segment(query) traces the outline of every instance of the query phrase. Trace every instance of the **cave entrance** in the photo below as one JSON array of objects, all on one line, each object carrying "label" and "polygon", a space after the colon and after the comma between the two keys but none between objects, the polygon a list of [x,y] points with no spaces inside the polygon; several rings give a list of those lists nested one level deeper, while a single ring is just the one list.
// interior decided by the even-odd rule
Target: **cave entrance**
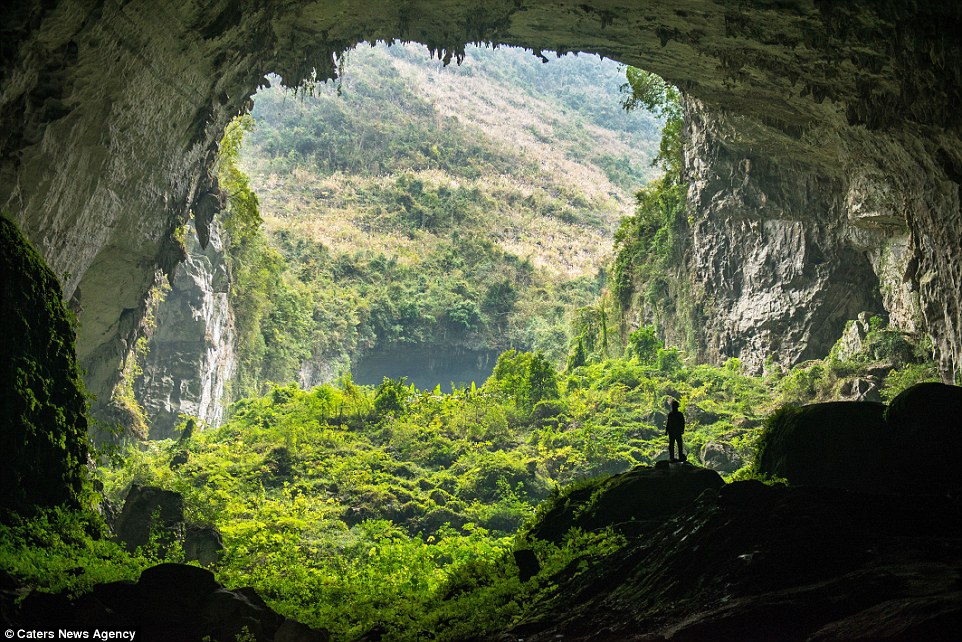
[{"label": "cave entrance", "polygon": [[[634,193],[662,172],[654,163],[664,121],[644,109],[625,111],[625,66],[595,56],[570,54],[545,61],[522,49],[469,47],[461,64],[444,65],[420,45],[363,45],[342,55],[337,80],[286,91],[275,76],[254,95],[252,114],[232,123],[222,144],[218,175],[227,204],[210,231],[213,248],[203,249],[191,238],[190,255],[161,306],[136,389],[151,419],[153,436],[168,436],[183,414],[195,415],[215,426],[228,400],[262,393],[267,382],[296,381],[303,389],[329,382],[348,371],[358,384],[377,385],[385,378],[402,378],[422,389],[481,386],[504,350],[540,351],[559,367],[565,363],[575,311],[598,303],[614,234],[622,218],[633,213]],[[262,220],[263,237],[252,235],[251,224]]]},{"label": "cave entrance", "polygon": [[[905,223],[909,261],[895,267],[920,299],[919,310],[947,377],[955,373],[962,354],[962,286],[957,267],[962,216],[958,196],[960,82],[955,68],[945,63],[961,56],[958,3],[826,3],[724,6],[713,2],[615,4],[607,1],[389,2],[370,0],[347,4],[294,0],[269,6],[226,3],[112,3],[88,11],[65,2],[33,5],[4,14],[3,95],[0,110],[6,128],[0,142],[0,198],[63,282],[65,294],[79,312],[78,354],[98,413],[109,400],[121,360],[133,346],[145,296],[157,267],[170,272],[179,259],[175,234],[192,206],[209,193],[208,170],[224,127],[243,107],[267,69],[296,85],[318,65],[321,78],[333,73],[335,56],[359,42],[394,38],[424,42],[447,58],[457,58],[467,42],[482,41],[549,51],[591,51],[661,75],[701,104],[709,118],[698,131],[701,140],[730,157],[777,160],[801,171],[783,183],[834,196],[836,220],[811,215],[804,229],[837,229],[841,221],[859,219],[866,228]],[[706,185],[717,178],[716,204],[751,195],[742,171],[707,175]],[[858,235],[877,251],[878,239]],[[769,219],[778,213],[769,198]]]},{"label": "cave entrance", "polygon": [[[909,260],[891,272],[918,294],[926,331],[934,340],[945,370],[956,373],[962,354],[959,177],[962,164],[959,110],[962,88],[955,60],[962,58],[958,2],[739,3],[621,3],[593,0],[352,2],[202,3],[189,0],[176,3],[29,2],[3,13],[2,81],[0,151],[0,199],[39,247],[81,318],[78,353],[86,371],[89,390],[104,404],[116,379],[117,365],[133,344],[145,294],[157,266],[170,271],[180,258],[177,241],[188,210],[209,196],[208,169],[223,129],[242,108],[266,69],[274,69],[297,84],[316,63],[361,41],[395,37],[425,41],[455,57],[466,42],[478,40],[557,50],[593,51],[661,74],[702,104],[699,139],[709,153],[695,159],[707,204],[766,202],[765,220],[732,219],[727,231],[745,247],[744,233],[785,219],[771,196],[790,192],[828,196],[833,208],[805,207],[811,215],[794,229],[828,234],[856,221],[856,240],[879,250],[877,231],[904,224]],[[293,502],[309,497],[284,486],[292,464],[289,450],[263,448],[241,466],[257,475],[251,484],[263,494],[266,480]],[[262,543],[269,546],[297,535],[301,522],[278,521],[272,502],[254,500],[242,510],[260,509],[251,532],[277,527]],[[438,527],[452,521],[443,501],[466,482],[487,491],[485,480],[464,470],[444,475],[431,491],[438,498],[432,518]],[[751,176],[768,158],[794,170],[761,193]],[[17,483],[21,489],[44,488],[58,469],[29,461]],[[395,538],[383,527],[354,550],[370,558]],[[389,498],[374,492],[352,498],[405,511],[411,494]],[[361,457],[350,462],[348,473],[381,472],[381,464],[358,448]],[[238,496],[229,476],[208,477],[194,488],[227,481],[216,493],[224,501]],[[74,467],[63,483],[83,479],[86,458],[82,448],[68,457]],[[802,279],[833,261],[823,253],[794,273]],[[72,431],[51,432],[49,444],[83,445]],[[314,488],[336,493],[342,486],[320,479]],[[299,559],[323,559],[328,551],[311,548]],[[250,549],[250,568],[265,568],[257,550]],[[247,434],[270,427],[275,418],[266,415]],[[349,505],[351,518],[365,519],[358,502]],[[508,461],[508,467],[525,476],[523,461]],[[815,309],[810,300],[796,299],[798,308]],[[497,489],[505,501],[517,485]],[[413,467],[398,466],[398,475],[409,478]],[[336,591],[324,604],[344,604]],[[155,468],[167,475],[173,460]],[[39,443],[29,434],[20,443]],[[291,444],[302,435],[290,430]],[[367,612],[383,608],[379,599]]]}]

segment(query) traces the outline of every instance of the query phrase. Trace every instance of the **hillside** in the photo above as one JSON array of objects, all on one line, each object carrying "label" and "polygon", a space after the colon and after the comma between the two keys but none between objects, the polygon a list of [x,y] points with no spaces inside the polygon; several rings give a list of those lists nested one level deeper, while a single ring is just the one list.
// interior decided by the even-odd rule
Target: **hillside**
[{"label": "hillside", "polygon": [[[542,350],[556,363],[566,355],[572,310],[591,304],[602,286],[601,275],[618,222],[632,210],[633,192],[657,171],[650,165],[660,138],[660,123],[649,114],[626,114],[620,107],[623,68],[591,56],[567,56],[545,64],[523,50],[471,48],[463,65],[444,66],[417,46],[377,46],[348,52],[337,83],[317,84],[293,94],[273,85],[255,95],[254,128],[246,137],[238,167],[248,174],[269,237],[315,305],[313,342],[299,379],[304,386],[325,382],[363,355],[381,356],[376,366],[389,372],[400,358],[420,386],[427,384],[409,358],[428,346],[437,359],[453,362],[472,360],[488,363],[474,377],[483,381],[498,352],[511,347]],[[428,387],[449,381],[440,373]]]}]

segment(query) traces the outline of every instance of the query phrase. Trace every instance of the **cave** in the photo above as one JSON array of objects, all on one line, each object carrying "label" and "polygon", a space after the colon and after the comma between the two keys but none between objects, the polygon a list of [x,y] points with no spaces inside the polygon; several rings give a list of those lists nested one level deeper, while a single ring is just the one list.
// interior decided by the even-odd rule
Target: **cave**
[{"label": "cave", "polygon": [[[340,53],[362,42],[403,40],[423,43],[441,59],[455,64],[471,41],[525,47],[539,56],[571,51],[596,53],[658,74],[679,87],[687,98],[689,201],[695,210],[690,265],[710,311],[702,358],[716,361],[784,350],[790,363],[812,357],[835,341],[840,324],[868,300],[852,295],[866,278],[896,324],[930,335],[945,381],[954,381],[962,363],[962,219],[959,190],[962,179],[960,44],[962,9],[955,3],[797,1],[773,3],[567,1],[431,2],[243,2],[87,2],[20,2],[3,8],[0,115],[0,205],[21,227],[62,282],[64,296],[80,319],[76,348],[90,394],[106,400],[143,319],[145,295],[159,271],[170,273],[184,256],[174,235],[193,209],[202,246],[219,203],[209,171],[221,133],[271,71],[290,85],[335,75]],[[795,324],[775,319],[803,311]]]},{"label": "cave", "polygon": [[[222,198],[211,171],[220,138],[231,119],[250,108],[250,99],[268,73],[277,73],[290,88],[335,76],[342,53],[364,42],[395,41],[420,42],[446,63],[458,64],[470,42],[522,47],[543,58],[563,52],[592,52],[657,74],[679,88],[686,98],[686,167],[691,218],[685,269],[703,307],[699,359],[719,363],[735,356],[757,370],[764,355],[775,353],[788,365],[826,354],[847,320],[865,310],[885,313],[896,327],[929,336],[944,381],[958,383],[962,366],[962,194],[962,5],[944,0],[922,4],[900,0],[656,1],[600,0],[388,1],[175,1],[26,0],[0,8],[0,207],[40,254],[35,256],[19,234],[3,220],[5,256],[17,256],[18,263],[3,263],[4,307],[39,311],[61,294],[77,318],[76,361],[61,337],[71,334],[72,320],[57,312],[48,329],[26,332],[22,347],[4,336],[0,362],[15,347],[57,366],[36,376],[70,385],[41,409],[52,421],[33,428],[50,433],[23,446],[3,424],[4,456],[24,465],[23,472],[5,468],[4,487],[22,490],[3,507],[82,502],[88,454],[78,431],[87,425],[77,379],[82,370],[94,418],[104,414],[122,364],[142,331],[148,293],[160,274],[170,275],[185,258],[181,229],[192,213],[199,245],[206,246]],[[728,503],[780,517],[770,506],[807,518],[777,493],[742,485],[729,493]],[[901,503],[906,521],[944,518],[944,538],[957,544],[956,502]],[[945,575],[946,604],[957,604],[958,574]],[[813,527],[850,515],[857,522],[857,500]],[[786,550],[785,558],[803,565],[805,557]],[[856,630],[884,633],[874,621]],[[811,497],[800,491],[798,505],[805,509]],[[16,396],[4,380],[4,400]]]}]

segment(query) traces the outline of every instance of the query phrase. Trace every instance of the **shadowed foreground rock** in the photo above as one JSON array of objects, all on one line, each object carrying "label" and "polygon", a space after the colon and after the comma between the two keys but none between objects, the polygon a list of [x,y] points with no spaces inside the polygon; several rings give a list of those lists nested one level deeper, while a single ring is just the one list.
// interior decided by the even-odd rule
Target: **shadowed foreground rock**
[{"label": "shadowed foreground rock", "polygon": [[653,524],[659,524],[668,516],[692,502],[707,490],[716,490],[725,484],[716,471],[687,465],[660,462],[654,467],[640,466],[628,472],[609,477],[597,483],[574,490],[550,509],[528,533],[528,537],[559,543],[570,528],[576,527],[586,531],[598,530],[609,526],[624,533],[639,533]]},{"label": "shadowed foreground rock", "polygon": [[883,404],[867,402],[837,402],[807,405],[800,408],[785,408],[773,416],[771,425],[763,436],[756,463],[759,472],[787,479],[791,484],[839,487],[858,491],[892,493],[958,493],[962,488],[962,469],[958,464],[962,459],[962,388],[936,383],[923,383],[910,387],[895,398],[887,409]]},{"label": "shadowed foreground rock", "polygon": [[[924,384],[908,389],[886,409],[882,404],[856,403],[819,404],[791,411],[769,436],[758,459],[800,486],[766,485],[754,480],[725,484],[711,480],[705,471],[682,465],[642,468],[575,490],[545,514],[529,535],[558,542],[571,526],[593,531],[611,526],[627,537],[627,545],[604,558],[588,558],[540,581],[558,590],[526,606],[524,618],[510,629],[488,637],[499,642],[545,642],[558,639],[599,642],[712,641],[956,640],[962,627],[962,503],[958,491],[958,462],[962,390],[939,384]],[[913,456],[921,450],[939,448],[943,450],[933,465]]]},{"label": "shadowed foreground rock", "polygon": [[96,586],[92,592],[71,600],[66,594],[33,593],[27,597],[6,626],[47,630],[59,628],[114,630],[138,629],[137,641],[199,642],[209,636],[209,640],[232,641],[246,630],[257,642],[328,642],[329,632],[313,629],[283,617],[272,610],[251,587],[229,590],[218,585],[211,572],[197,567],[178,564],[163,564],[144,570],[138,582],[114,582]]},{"label": "shadowed foreground rock", "polygon": [[705,494],[643,537],[631,537],[627,546],[572,578],[559,578],[558,597],[549,604],[532,604],[522,623],[490,640],[538,642],[558,639],[614,642],[676,640],[690,641],[729,640],[956,640],[962,623],[962,542],[960,501],[945,497],[860,494],[836,489],[770,487],[754,481],[733,483]]}]

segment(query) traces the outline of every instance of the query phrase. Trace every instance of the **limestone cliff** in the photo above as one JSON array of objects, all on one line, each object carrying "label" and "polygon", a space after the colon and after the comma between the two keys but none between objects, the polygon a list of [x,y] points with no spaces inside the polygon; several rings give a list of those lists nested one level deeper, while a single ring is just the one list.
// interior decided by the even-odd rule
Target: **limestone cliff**
[{"label": "limestone cliff", "polygon": [[[909,287],[917,289],[925,331],[931,335],[948,378],[962,365],[962,111],[962,67],[962,4],[948,1],[757,2],[585,0],[411,1],[369,0],[335,3],[307,0],[126,2],[29,0],[4,4],[0,18],[0,199],[64,283],[64,293],[81,308],[77,348],[89,388],[103,404],[109,398],[123,357],[144,312],[144,298],[158,267],[169,273],[180,257],[172,233],[211,189],[207,178],[216,143],[229,119],[242,110],[264,74],[273,70],[295,85],[316,67],[321,78],[334,74],[337,54],[359,42],[395,38],[424,42],[449,60],[460,55],[466,42],[487,41],[549,51],[592,51],[659,74],[715,112],[727,114],[717,138],[754,166],[726,178],[737,181],[765,166],[811,170],[783,185],[831,191],[827,213],[787,214],[794,231],[783,239],[814,258],[800,265],[785,264],[786,275],[817,264],[816,277],[841,289],[886,251],[875,243],[869,252],[831,250],[841,219],[875,206],[841,207],[869,192],[908,229],[904,252]],[[758,341],[754,336],[734,337],[733,332],[759,327],[759,302],[734,304],[734,322],[714,349],[729,350]],[[754,240],[768,239],[763,218],[783,216],[776,207],[767,207],[756,218],[725,223],[717,232],[737,236],[745,228]],[[810,321],[813,326],[842,314],[814,301],[824,312]],[[827,260],[854,261],[852,266],[818,265],[816,248]],[[764,330],[772,338],[781,331],[777,323]],[[207,221],[200,219],[197,227],[203,241]],[[764,284],[746,290],[764,293]]]},{"label": "limestone cliff", "polygon": [[[721,112],[710,113],[698,100],[687,101],[688,144],[684,166],[689,182],[689,243],[683,267],[703,308],[701,347],[705,358],[717,362],[736,356],[753,371],[758,371],[769,354],[787,367],[808,359],[824,357],[843,331],[846,320],[855,318],[861,310],[882,310],[878,278],[867,250],[851,241],[852,229],[844,202],[846,190],[840,178],[816,170],[802,162],[761,156],[732,137],[722,140],[721,131],[733,132],[731,117]],[[895,228],[904,235],[904,224]]]},{"label": "limestone cliff", "polygon": [[156,312],[156,329],[151,336],[141,378],[136,383],[135,391],[149,421],[151,439],[176,438],[174,430],[181,414],[196,416],[212,427],[220,424],[227,401],[228,383],[233,375],[235,365],[233,316],[228,301],[229,277],[219,225],[211,226],[208,246],[203,249],[193,233],[188,233],[187,258],[175,271],[170,290]]},{"label": "limestone cliff", "polygon": [[[666,323],[666,335],[676,343],[693,343],[703,359],[718,363],[736,356],[752,371],[760,371],[767,356],[787,366],[826,355],[842,333],[846,322],[865,310],[887,313],[893,326],[913,333],[929,326],[920,304],[916,271],[924,257],[911,238],[906,219],[907,204],[900,200],[889,179],[864,167],[851,174],[818,165],[803,158],[776,158],[770,154],[759,154],[734,115],[690,99],[686,103],[685,177],[688,183],[688,219],[678,232],[684,242],[676,277],[687,282],[689,319],[681,315]],[[693,342],[691,326],[699,328]]]}]

